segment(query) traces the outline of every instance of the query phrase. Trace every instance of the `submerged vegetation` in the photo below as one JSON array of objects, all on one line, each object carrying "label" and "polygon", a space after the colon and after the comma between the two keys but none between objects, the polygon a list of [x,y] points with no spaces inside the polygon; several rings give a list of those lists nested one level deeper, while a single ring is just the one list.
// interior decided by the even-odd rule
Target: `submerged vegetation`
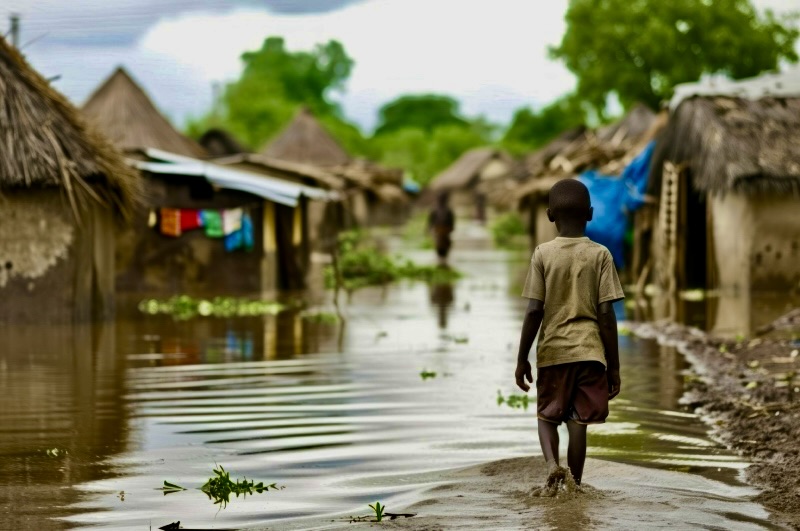
[{"label": "submerged vegetation", "polygon": [[178,295],[165,300],[155,299],[147,299],[140,302],[138,307],[141,312],[151,315],[166,314],[177,320],[186,320],[198,317],[240,317],[270,315],[274,315],[284,310],[286,306],[273,301],[255,300],[230,297],[216,297],[212,299],[199,299],[186,295]]},{"label": "submerged vegetation", "polygon": [[350,231],[340,234],[337,267],[330,266],[325,269],[325,283],[328,288],[341,288],[349,292],[369,286],[380,286],[404,279],[422,281],[432,283],[446,283],[459,279],[462,275],[452,268],[427,265],[418,265],[410,260],[392,257],[378,249],[375,245],[365,240],[361,232]]},{"label": "submerged vegetation", "polygon": [[[237,497],[263,493],[273,490],[279,490],[283,488],[274,483],[265,485],[263,482],[256,483],[252,480],[248,480],[245,478],[233,480],[230,477],[230,473],[224,469],[221,465],[217,465],[212,471],[213,475],[208,479],[204,485],[197,489],[201,491],[222,508],[226,507],[230,500],[231,493]],[[173,483],[164,480],[164,485],[158,490],[162,490],[165,495],[172,493],[184,491],[188,489]]]}]

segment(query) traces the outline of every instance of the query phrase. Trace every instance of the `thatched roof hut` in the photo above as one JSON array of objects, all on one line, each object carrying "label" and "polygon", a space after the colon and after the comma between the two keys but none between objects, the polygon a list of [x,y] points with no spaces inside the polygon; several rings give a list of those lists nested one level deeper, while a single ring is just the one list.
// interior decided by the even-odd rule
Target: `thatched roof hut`
[{"label": "thatched roof hut", "polygon": [[492,175],[493,179],[507,176],[515,166],[514,159],[504,151],[491,147],[481,147],[472,149],[466,152],[431,181],[429,188],[435,191],[447,191],[461,189],[476,185],[481,176],[482,171],[493,161],[499,161],[504,169],[501,174]]},{"label": "thatched roof hut", "polygon": [[212,158],[223,157],[248,153],[252,153],[252,150],[243,144],[231,133],[225,129],[217,128],[211,128],[202,135],[199,140],[200,144]]},{"label": "thatched roof hut", "polygon": [[111,76],[98,87],[83,106],[83,112],[89,119],[96,126],[121,149],[128,151],[143,148],[154,148],[190,157],[201,158],[206,156],[205,150],[197,143],[178,132],[158,110],[144,91],[132,78],[123,67],[118,67]]},{"label": "thatched roof hut", "polygon": [[347,164],[350,160],[349,155],[325,129],[307,108],[302,108],[287,127],[260,152],[264,155],[272,158],[327,167]]},{"label": "thatched roof hut", "polygon": [[652,161],[650,187],[651,191],[660,190],[665,160],[687,165],[691,172],[691,182],[697,191],[716,193],[731,191],[755,194],[766,192],[800,194],[800,96],[789,98],[768,97],[756,100],[734,97],[712,96],[690,98],[680,103],[674,111],[657,145]]},{"label": "thatched roof hut", "polygon": [[20,53],[0,36],[0,190],[44,188],[61,188],[67,196],[74,211],[91,201],[101,203],[115,212],[126,216],[131,213],[139,188],[139,175],[126,165],[120,154],[103,138],[86,125],[75,108],[26,62]]}]

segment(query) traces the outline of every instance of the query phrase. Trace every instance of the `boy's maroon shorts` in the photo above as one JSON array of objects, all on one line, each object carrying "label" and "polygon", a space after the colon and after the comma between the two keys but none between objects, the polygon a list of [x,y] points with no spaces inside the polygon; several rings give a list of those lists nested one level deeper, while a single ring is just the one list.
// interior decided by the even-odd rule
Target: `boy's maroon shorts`
[{"label": "boy's maroon shorts", "polygon": [[572,363],[553,365],[537,369],[537,413],[539,419],[558,424],[563,421],[572,420],[582,424],[603,423],[608,415],[608,399],[609,391],[605,365],[596,361],[581,361]]}]

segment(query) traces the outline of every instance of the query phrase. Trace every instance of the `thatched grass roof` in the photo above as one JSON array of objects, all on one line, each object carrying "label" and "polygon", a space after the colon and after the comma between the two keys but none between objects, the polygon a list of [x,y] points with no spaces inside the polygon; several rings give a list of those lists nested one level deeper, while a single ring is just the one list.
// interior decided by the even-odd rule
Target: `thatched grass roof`
[{"label": "thatched grass roof", "polygon": [[687,165],[693,185],[697,190],[716,193],[735,191],[748,194],[765,193],[800,193],[800,98],[767,98],[753,100],[730,97],[695,97],[684,101],[675,109],[656,147],[651,168],[650,192],[656,194],[660,187],[664,161]]},{"label": "thatched grass roof", "polygon": [[[430,189],[436,191],[449,191],[468,187],[476,184],[482,170],[493,160],[499,160],[508,165],[508,174],[514,173],[516,164],[512,157],[503,151],[492,147],[482,147],[472,149],[464,153],[447,168],[436,176],[429,184]],[[506,176],[497,176],[501,178]]]},{"label": "thatched grass roof", "polygon": [[0,190],[54,187],[63,188],[76,214],[88,201],[97,201],[126,216],[131,213],[140,188],[139,174],[125,163],[121,156],[109,142],[86,125],[75,108],[38,73],[30,66],[19,52],[0,37]]},{"label": "thatched grass roof", "polygon": [[616,123],[594,130],[578,128],[566,132],[536,152],[528,156],[524,163],[528,173],[526,182],[514,191],[516,201],[525,201],[538,195],[546,195],[553,183],[565,178],[575,177],[587,170],[595,169],[606,175],[619,175],[627,165],[649,142],[655,138],[664,125],[666,118],[665,114],[657,115],[643,105],[636,105],[628,114]]},{"label": "thatched grass roof", "polygon": [[206,156],[205,150],[197,143],[178,132],[158,110],[144,91],[123,68],[119,66],[114,73],[99,86],[83,106],[83,111],[92,124],[96,125],[121,150],[130,151],[142,148],[154,148],[189,157],[202,158]]},{"label": "thatched grass roof", "polygon": [[339,144],[324,128],[307,108],[302,108],[287,127],[261,151],[261,154],[272,158],[327,167],[347,164],[351,158]]},{"label": "thatched grass roof", "polygon": [[215,158],[247,153],[251,153],[252,150],[240,142],[233,134],[226,130],[219,128],[211,128],[202,135],[199,140],[200,145],[204,148],[210,157]]}]

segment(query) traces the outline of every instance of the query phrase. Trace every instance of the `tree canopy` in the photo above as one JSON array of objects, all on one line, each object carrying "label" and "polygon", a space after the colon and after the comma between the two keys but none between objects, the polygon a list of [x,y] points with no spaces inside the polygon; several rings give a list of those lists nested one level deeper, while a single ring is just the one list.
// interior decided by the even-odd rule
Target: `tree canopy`
[{"label": "tree canopy", "polygon": [[336,41],[318,45],[311,51],[288,51],[281,37],[268,37],[260,49],[244,53],[242,59],[244,67],[239,79],[226,86],[220,99],[208,115],[189,123],[189,133],[197,136],[210,126],[220,126],[229,130],[248,144],[257,148],[274,136],[288,123],[301,106],[306,106],[316,114],[328,128],[339,131],[345,148],[359,153],[364,147],[364,140],[359,130],[344,120],[337,105],[329,99],[331,92],[342,89],[352,70],[354,63],[340,43]]},{"label": "tree canopy", "polygon": [[571,0],[566,15],[567,29],[559,46],[551,49],[552,57],[561,59],[578,78],[577,96],[588,102],[602,114],[609,94],[616,93],[626,109],[639,100],[656,109],[662,100],[670,97],[674,86],[678,83],[696,81],[704,74],[720,73],[735,78],[752,77],[762,72],[777,69],[781,61],[797,62],[798,57],[794,47],[798,34],[794,15],[779,18],[769,11],[760,14],[748,0]]},{"label": "tree canopy", "polygon": [[436,127],[447,125],[466,126],[468,121],[460,116],[459,103],[454,99],[447,96],[431,94],[423,94],[419,95],[404,95],[382,106],[379,111],[379,124],[374,134],[379,135],[407,128],[417,128],[431,133]]},{"label": "tree canopy", "polygon": [[546,106],[536,111],[526,107],[517,110],[502,140],[502,145],[512,153],[521,154],[540,147],[566,130],[585,124],[587,119],[586,113],[580,102],[573,96],[569,95],[561,98]]}]

